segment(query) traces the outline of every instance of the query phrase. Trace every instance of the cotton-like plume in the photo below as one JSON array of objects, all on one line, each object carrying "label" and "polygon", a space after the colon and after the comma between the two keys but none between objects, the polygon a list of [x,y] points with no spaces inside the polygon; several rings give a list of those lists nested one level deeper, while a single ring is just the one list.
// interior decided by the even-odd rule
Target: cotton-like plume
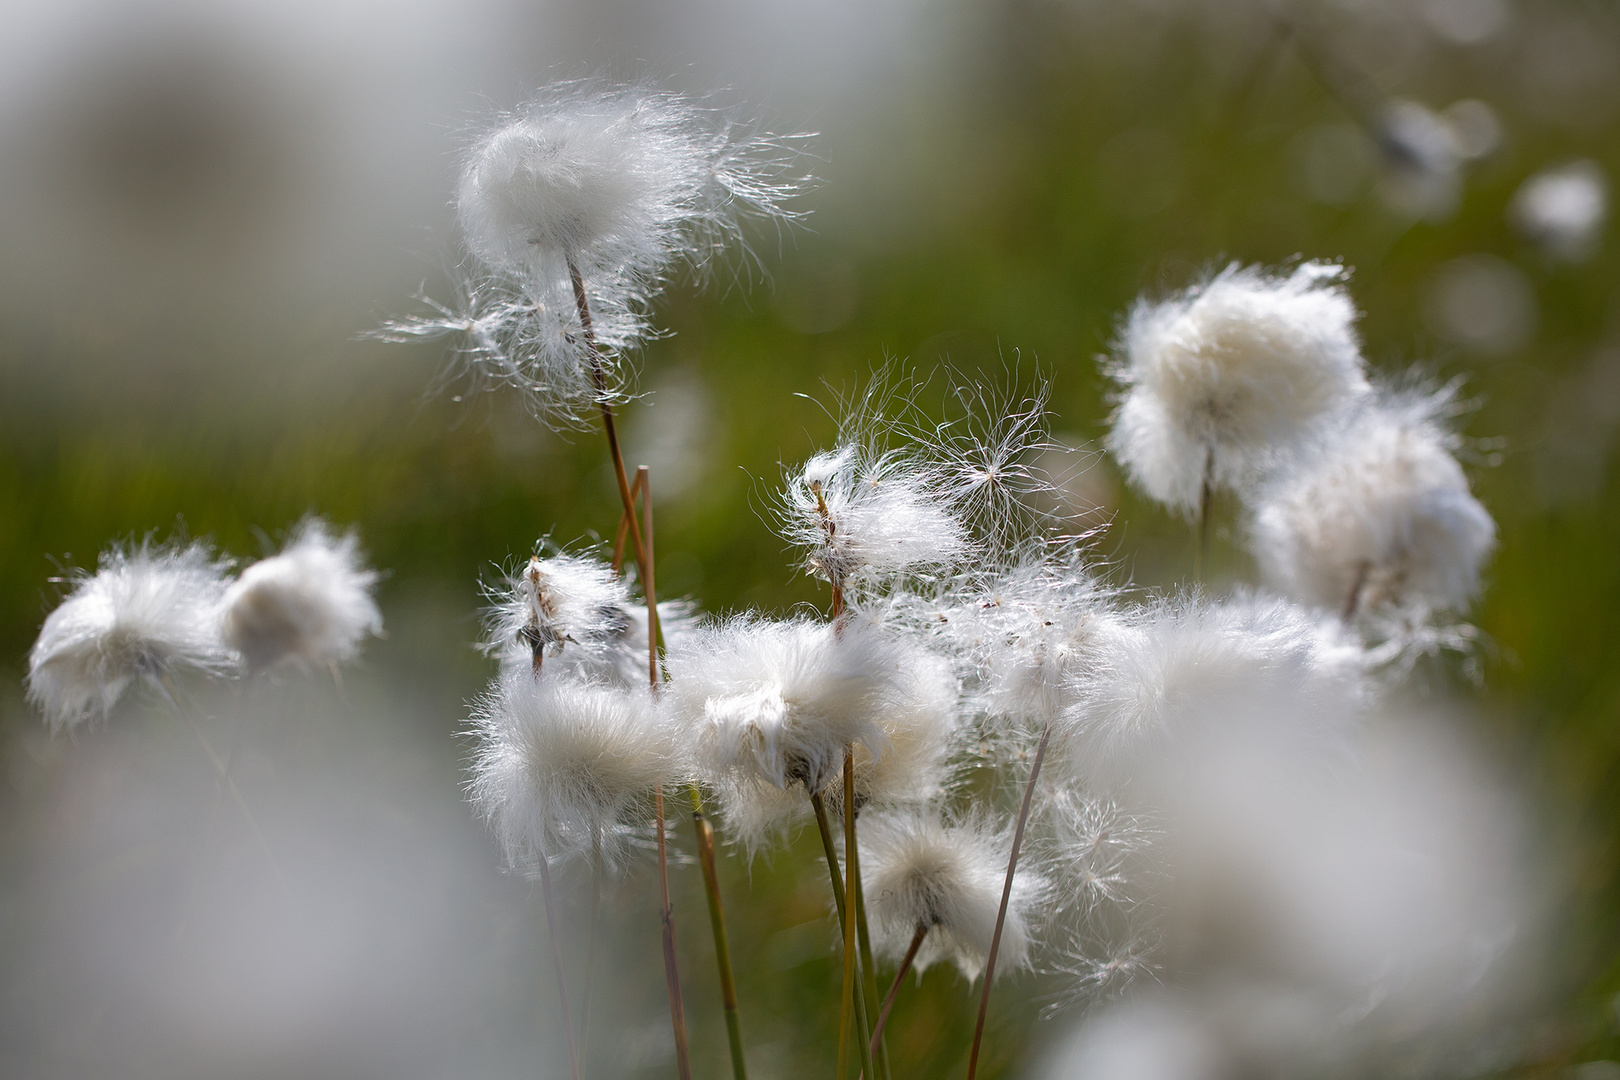
[{"label": "cotton-like plume", "polygon": [[883,718],[888,708],[901,703],[908,679],[900,667],[905,654],[874,630],[858,621],[842,628],[806,620],[774,622],[755,617],[738,617],[717,625],[696,629],[682,643],[672,643],[667,656],[671,677],[661,698],[667,715],[694,756],[700,778],[722,792],[722,808],[733,835],[753,848],[785,822],[779,813],[792,804],[782,793],[801,784],[813,794],[835,780],[850,745],[863,744],[868,754],[881,757],[885,749]]},{"label": "cotton-like plume", "polygon": [[1107,369],[1122,391],[1107,444],[1134,483],[1153,498],[1189,515],[1199,511],[1205,487],[1240,488],[1273,460],[1278,451],[1306,436],[1317,421],[1369,390],[1354,324],[1357,312],[1344,287],[1345,270],[1334,264],[1308,261],[1286,275],[1232,264],[1208,281],[1164,302],[1139,301],[1131,312],[1122,336],[1120,355]]},{"label": "cotton-like plume", "polygon": [[1606,176],[1598,164],[1590,160],[1583,160],[1537,173],[1526,181],[1515,194],[1509,212],[1510,219],[1520,232],[1539,245],[1551,257],[1578,262],[1593,254],[1608,214],[1608,188]]},{"label": "cotton-like plume", "polygon": [[[529,392],[534,405],[557,421],[575,421],[595,401],[620,396],[629,380],[622,355],[649,336],[648,304],[676,268],[686,266],[702,277],[731,250],[748,257],[741,243],[744,218],[786,221],[799,216],[785,204],[804,184],[791,173],[793,142],[762,134],[723,109],[646,85],[615,86],[594,82],[563,82],[550,87],[517,112],[502,117],[477,141],[465,158],[455,203],[467,248],[481,268],[467,280],[463,305],[385,327],[384,336],[402,337],[465,332],[471,364]],[[590,312],[587,328],[580,297]]]},{"label": "cotton-like plume", "polygon": [[[998,829],[978,815],[951,824],[941,820],[932,809],[917,809],[863,816],[860,829],[862,887],[872,922],[872,942],[875,953],[896,960],[902,959],[919,927],[928,929],[915,961],[918,972],[939,960],[952,960],[970,981],[983,971],[998,914],[1011,842],[1011,829]],[[1045,878],[1025,860],[1016,874],[998,953],[997,975],[1028,965],[1033,942],[1032,918],[1045,889]]]},{"label": "cotton-like plume", "polygon": [[1071,700],[1073,678],[1104,639],[1125,625],[1108,592],[1081,566],[1075,553],[1038,550],[1019,556],[1009,569],[950,591],[922,614],[921,623],[967,662],[977,706],[993,723],[1036,729],[1050,723]]},{"label": "cotton-like plume", "polygon": [[1281,599],[1241,595],[1222,602],[1193,598],[1159,603],[1135,625],[1106,637],[1073,681],[1073,701],[1060,716],[1055,761],[1096,791],[1116,791],[1129,781],[1140,783],[1173,782],[1183,768],[1214,746],[1263,733],[1263,740],[1300,748],[1305,760],[1329,760],[1369,695],[1366,654],[1332,621]]},{"label": "cotton-like plume", "polygon": [[1038,369],[1027,389],[1019,386],[1016,369],[1000,387],[953,375],[948,404],[954,414],[931,433],[945,492],[956,513],[991,551],[1011,547],[1031,532],[1051,523],[1042,504],[1057,505],[1062,501],[1055,493],[1066,475],[1053,476],[1044,466],[1064,449],[1049,436],[1050,384]]},{"label": "cotton-like plume", "polygon": [[322,519],[306,518],[280,553],[248,566],[226,590],[221,607],[221,633],[226,644],[240,654],[248,670],[263,670],[283,662],[325,666],[348,662],[356,656],[363,636],[380,633],[383,621],[371,594],[379,575],[364,565],[354,533],[336,537]]},{"label": "cotton-like plume", "polygon": [[1327,430],[1320,442],[1270,479],[1255,498],[1253,546],[1267,585],[1302,601],[1351,615],[1391,608],[1461,610],[1478,592],[1481,568],[1495,545],[1495,525],[1489,514],[1470,492],[1468,481],[1452,452],[1459,442],[1441,421],[1454,400],[1450,388],[1435,392],[1387,392],[1355,409]]},{"label": "cotton-like plume", "polygon": [[[607,564],[594,557],[559,553],[544,557],[536,555],[491,596],[494,601],[487,614],[486,650],[501,657],[504,668],[520,664],[540,674],[548,661],[559,667],[583,670],[599,676],[618,669],[621,661],[629,662],[628,652],[636,631],[635,608],[624,580]],[[642,612],[640,634],[642,665],[640,678],[630,680],[637,685],[646,683],[645,616]]]},{"label": "cotton-like plume", "polygon": [[[897,643],[890,701],[879,717],[882,739],[881,750],[875,755],[865,742],[855,743],[853,774],[856,809],[916,804],[935,799],[943,793],[948,781],[947,761],[960,728],[961,688],[948,660],[921,648]],[[832,782],[825,791],[828,806],[841,814],[844,796],[840,782]]]},{"label": "cotton-like plume", "polygon": [[817,454],[787,480],[782,511],[784,539],[806,550],[806,565],[809,571],[840,589],[909,572],[948,566],[967,555],[971,549],[965,530],[942,487],[940,474],[926,463],[898,452],[878,452],[850,441],[834,451]]},{"label": "cotton-like plume", "polygon": [[531,871],[541,859],[599,853],[609,861],[619,857],[639,826],[648,823],[654,785],[673,782],[682,775],[681,756],[668,728],[660,721],[649,692],[584,683],[565,677],[535,679],[520,670],[506,672],[479,703],[472,719],[477,743],[469,789],[472,801],[493,828],[511,865]]},{"label": "cotton-like plume", "polygon": [[130,682],[139,677],[154,679],[179,668],[221,671],[230,659],[219,632],[218,605],[224,590],[224,568],[203,544],[157,547],[145,542],[129,550],[114,548],[102,554],[96,574],[75,574],[73,590],[47,618],[29,655],[28,696],[55,730],[108,714]]}]

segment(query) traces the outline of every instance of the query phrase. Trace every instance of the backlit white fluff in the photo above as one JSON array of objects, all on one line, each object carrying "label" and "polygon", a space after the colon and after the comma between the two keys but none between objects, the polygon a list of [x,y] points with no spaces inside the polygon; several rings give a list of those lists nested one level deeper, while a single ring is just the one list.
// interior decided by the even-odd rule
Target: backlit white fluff
[{"label": "backlit white fluff", "polygon": [[[894,665],[889,703],[879,717],[883,748],[875,755],[864,741],[854,747],[854,788],[857,813],[869,806],[884,807],[925,802],[941,796],[947,783],[947,762],[960,726],[960,686],[948,660],[923,649],[898,643],[890,662]],[[842,784],[833,782],[825,790],[829,807],[842,814]]]},{"label": "backlit white fluff", "polygon": [[1086,572],[1073,553],[1036,551],[1020,556],[1009,569],[950,594],[930,614],[935,634],[966,660],[972,674],[977,707],[993,722],[1036,729],[1050,723],[1071,700],[1073,677],[1103,640],[1124,625],[1107,592]]},{"label": "backlit white fluff", "polygon": [[[693,754],[700,777],[722,793],[722,807],[732,834],[753,848],[782,820],[771,810],[790,805],[778,795],[801,784],[813,794],[837,779],[848,746],[863,743],[868,754],[884,753],[883,714],[904,697],[898,650],[878,633],[857,621],[838,632],[831,625],[805,620],[776,622],[741,616],[715,626],[697,629],[668,650],[670,678],[660,698],[670,719]],[[756,805],[756,793],[768,806]]]},{"label": "backlit white fluff", "polygon": [[1195,597],[1157,604],[1134,625],[1103,639],[1088,663],[1074,674],[1072,702],[1059,717],[1061,738],[1054,743],[1054,764],[1098,792],[1116,790],[1130,780],[1173,782],[1181,767],[1215,747],[1262,732],[1273,742],[1301,748],[1310,757],[1333,752],[1368,696],[1365,654],[1331,620],[1278,598],[1240,595],[1221,602]]},{"label": "backlit white fluff", "polygon": [[879,453],[857,443],[845,443],[834,451],[817,454],[787,480],[782,517],[784,539],[807,550],[806,565],[810,572],[841,589],[856,583],[908,572],[950,565],[972,551],[964,527],[954,512],[937,471],[914,457],[895,452]]},{"label": "backlit white fluff", "polygon": [[1602,168],[1592,160],[1581,160],[1540,172],[1526,180],[1515,194],[1509,210],[1510,219],[1522,233],[1555,258],[1578,261],[1593,254],[1608,215],[1608,183]]},{"label": "backlit white fluff", "polygon": [[[494,602],[488,611],[486,649],[500,656],[504,667],[521,664],[540,674],[549,660],[564,668],[581,668],[597,674],[616,671],[635,629],[633,604],[625,582],[608,564],[592,556],[560,553],[544,557],[536,555],[498,591],[491,592]],[[642,658],[645,666],[645,613],[641,630]],[[644,685],[648,678],[643,665],[640,679],[633,682]]]},{"label": "backlit white fluff", "polygon": [[[984,968],[998,913],[1010,847],[1010,829],[998,829],[980,815],[947,824],[931,809],[918,809],[862,816],[860,827],[862,889],[869,913],[874,953],[896,961],[903,957],[919,927],[929,928],[914,962],[919,973],[938,960],[952,960],[968,979],[975,979]],[[1031,954],[1033,912],[1046,882],[1026,858],[1015,878],[998,953],[997,975],[1027,966]]]},{"label": "backlit white fluff", "polygon": [[224,568],[200,542],[184,547],[155,547],[145,542],[130,550],[115,548],[103,553],[96,574],[75,574],[73,590],[47,618],[29,655],[28,696],[55,730],[107,714],[132,680],[138,677],[156,678],[177,667],[220,671],[229,661],[219,634],[218,604],[224,589]]},{"label": "backlit white fluff", "polygon": [[1356,310],[1343,285],[1345,270],[1334,264],[1308,261],[1286,275],[1233,263],[1207,282],[1160,303],[1138,301],[1126,322],[1119,355],[1108,369],[1122,390],[1108,444],[1134,483],[1153,498],[1187,514],[1197,513],[1206,481],[1217,488],[1240,488],[1281,449],[1307,433],[1316,421],[1369,389],[1355,329]]},{"label": "backlit white fluff", "polygon": [[[762,134],[731,115],[688,98],[645,85],[614,86],[593,81],[555,83],[517,112],[501,117],[466,155],[456,197],[457,213],[468,250],[482,269],[468,277],[461,304],[386,327],[385,337],[465,333],[473,366],[530,392],[535,405],[556,421],[577,421],[596,400],[620,396],[630,378],[621,356],[651,334],[646,309],[678,264],[703,274],[729,250],[740,249],[742,219],[752,216],[783,221],[798,216],[784,205],[802,184],[787,173],[794,155],[786,141]],[[602,351],[591,349],[576,299],[576,273],[590,310],[590,335]]]},{"label": "backlit white fluff", "polygon": [[619,856],[638,827],[648,822],[654,784],[675,782],[682,774],[681,757],[668,727],[660,722],[648,691],[589,684],[561,676],[536,680],[520,669],[505,673],[479,703],[473,718],[477,746],[469,788],[472,801],[492,826],[511,865],[531,872],[542,858],[581,855],[597,850],[609,861]]},{"label": "backlit white fluff", "polygon": [[1382,608],[1463,609],[1478,591],[1481,568],[1495,545],[1495,525],[1490,515],[1469,491],[1468,481],[1452,452],[1458,440],[1440,422],[1452,399],[1450,390],[1386,394],[1349,414],[1293,466],[1280,471],[1257,495],[1252,542],[1267,585],[1302,601],[1350,614]]},{"label": "backlit white fluff", "polygon": [[364,565],[354,533],[335,537],[324,521],[312,517],[304,521],[280,553],[249,566],[226,590],[221,609],[221,629],[225,643],[239,653],[249,670],[263,670],[284,661],[305,665],[334,665],[354,659],[364,635],[380,633],[383,621],[371,594],[379,575]]}]

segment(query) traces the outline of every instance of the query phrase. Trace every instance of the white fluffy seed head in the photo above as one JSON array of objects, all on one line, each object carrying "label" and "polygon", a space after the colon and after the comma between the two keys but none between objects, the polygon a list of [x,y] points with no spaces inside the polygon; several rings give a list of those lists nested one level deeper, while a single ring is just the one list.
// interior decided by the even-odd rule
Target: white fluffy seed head
[{"label": "white fluffy seed head", "polygon": [[[592,556],[558,553],[547,556],[537,555],[499,587],[490,589],[491,605],[487,613],[486,651],[500,657],[503,667],[523,667],[539,674],[549,665],[582,669],[599,676],[615,669],[635,631],[632,599],[624,581],[609,565]],[[645,613],[640,636],[645,647]]]},{"label": "white fluffy seed head", "polygon": [[1555,258],[1577,261],[1592,255],[1608,215],[1608,183],[1602,168],[1592,160],[1581,160],[1563,166],[1545,170],[1529,178],[1516,192],[1510,207],[1510,218],[1522,233]]},{"label": "white fluffy seed head", "polygon": [[476,745],[469,788],[472,801],[493,828],[512,867],[533,872],[540,859],[597,854],[612,863],[649,819],[652,790],[657,783],[673,783],[682,775],[681,756],[668,728],[660,721],[649,692],[581,682],[563,675],[537,679],[525,670],[506,671],[479,703],[472,719]]},{"label": "white fluffy seed head", "polygon": [[1125,630],[1107,637],[1074,679],[1072,702],[1059,717],[1053,764],[1097,792],[1119,792],[1129,781],[1174,783],[1182,768],[1216,747],[1243,737],[1271,745],[1296,747],[1317,761],[1332,755],[1368,697],[1367,656],[1334,620],[1277,598],[1243,595],[1217,602],[1197,597],[1160,603]]},{"label": "white fluffy seed head", "polygon": [[[919,972],[938,960],[953,960],[968,979],[975,979],[984,968],[998,914],[1010,847],[1010,831],[996,828],[983,816],[972,816],[958,822],[945,822],[931,809],[913,809],[861,816],[859,832],[862,886],[872,922],[872,944],[876,953],[894,960],[902,959],[919,927],[928,928],[915,962]],[[1046,884],[1038,870],[1023,860],[1016,875],[998,952],[997,975],[1028,965],[1032,943],[1032,917]]]},{"label": "white fluffy seed head", "polygon": [[885,750],[884,715],[890,707],[903,702],[902,652],[880,634],[858,622],[837,630],[831,625],[801,619],[779,622],[745,616],[693,631],[684,642],[672,643],[666,656],[671,677],[660,699],[671,722],[693,754],[699,776],[722,794],[721,803],[731,834],[753,849],[792,818],[791,803],[805,804],[807,792],[819,792],[838,777],[848,747],[862,743],[867,753],[881,757]]},{"label": "white fluffy seed head", "polygon": [[75,575],[73,590],[47,618],[29,655],[28,696],[55,730],[108,714],[131,681],[138,677],[156,678],[174,669],[188,667],[218,672],[228,664],[228,653],[219,635],[218,607],[224,588],[224,567],[203,544],[157,547],[145,542],[131,549],[113,548],[102,555],[97,573]]},{"label": "white fluffy seed head", "polygon": [[1496,543],[1493,518],[1470,492],[1467,479],[1452,452],[1457,441],[1440,419],[1453,403],[1451,389],[1385,393],[1355,409],[1326,431],[1320,441],[1269,480],[1257,494],[1251,540],[1267,585],[1303,602],[1353,614],[1394,608],[1461,610],[1479,590],[1481,568]]},{"label": "white fluffy seed head", "polygon": [[855,442],[846,442],[834,451],[817,454],[787,480],[781,511],[783,537],[806,551],[806,568],[839,589],[874,583],[906,573],[949,566],[967,556],[973,547],[936,470],[914,457],[895,452],[880,453]]},{"label": "white fluffy seed head", "polygon": [[1356,311],[1343,285],[1345,270],[1334,264],[1308,261],[1286,275],[1233,263],[1207,282],[1163,302],[1138,301],[1127,320],[1118,357],[1108,369],[1122,391],[1108,443],[1133,482],[1152,498],[1190,515],[1198,510],[1206,480],[1215,487],[1237,488],[1248,482],[1279,450],[1303,437],[1317,421],[1369,389],[1355,329]]},{"label": "white fluffy seed head", "polygon": [[1036,729],[1050,722],[1070,700],[1073,678],[1102,640],[1125,625],[1108,591],[1088,573],[1073,554],[1036,550],[1016,558],[1008,569],[949,591],[922,619],[932,623],[933,635],[964,660],[971,679],[976,707],[995,725]]},{"label": "white fluffy seed head", "polygon": [[380,575],[365,566],[354,533],[336,536],[320,518],[307,518],[280,553],[247,567],[225,592],[221,608],[221,633],[226,644],[240,654],[248,670],[262,670],[286,661],[302,665],[335,665],[353,660],[365,635],[381,633],[382,619],[371,593]]}]

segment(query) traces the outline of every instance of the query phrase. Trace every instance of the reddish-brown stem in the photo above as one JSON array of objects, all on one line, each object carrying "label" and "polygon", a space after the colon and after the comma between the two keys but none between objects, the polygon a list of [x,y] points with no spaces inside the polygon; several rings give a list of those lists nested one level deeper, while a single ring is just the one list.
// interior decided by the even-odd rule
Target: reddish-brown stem
[{"label": "reddish-brown stem", "polygon": [[575,1044],[564,971],[562,949],[555,911],[555,901],[546,857],[542,854],[539,860],[539,872],[554,963],[554,968],[563,1017],[563,1024],[572,1080],[580,1080],[579,1064]]},{"label": "reddish-brown stem", "polygon": [[874,1056],[878,1053],[879,1042],[903,980],[908,973],[923,942],[929,929],[927,925],[919,925],[883,1002],[873,1028],[871,1051]]},{"label": "reddish-brown stem", "polygon": [[971,1080],[975,1077],[999,948],[1008,908],[1022,839],[1031,807],[1032,798],[1052,732],[1049,725],[1042,733],[1033,762],[1013,836],[1003,891],[984,972],[984,982],[970,1054],[967,1078]]},{"label": "reddish-brown stem", "polygon": [[[618,575],[622,572],[624,549],[631,524],[631,517],[622,510],[616,531],[611,564],[614,574]],[[641,475],[638,469],[637,479],[631,485],[632,505],[638,497],[643,496]]]}]

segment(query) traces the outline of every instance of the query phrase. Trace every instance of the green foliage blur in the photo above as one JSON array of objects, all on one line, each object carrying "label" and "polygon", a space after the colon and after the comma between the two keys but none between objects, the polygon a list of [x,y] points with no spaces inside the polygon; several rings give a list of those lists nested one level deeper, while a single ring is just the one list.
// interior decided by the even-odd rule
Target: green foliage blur
[{"label": "green foliage blur", "polygon": [[[1620,1053],[1613,1001],[1620,992],[1620,477],[1613,466],[1620,405],[1620,245],[1611,226],[1586,262],[1555,262],[1515,232],[1506,215],[1515,190],[1537,169],[1584,157],[1620,178],[1620,95],[1615,74],[1569,92],[1562,116],[1530,104],[1513,66],[1519,40],[1474,48],[1437,45],[1391,78],[1368,66],[1367,83],[1438,108],[1467,97],[1488,102],[1505,132],[1499,149],[1467,169],[1455,213],[1416,221],[1381,199],[1376,159],[1326,202],[1307,177],[1312,132],[1359,123],[1323,76],[1322,45],[1233,5],[1229,19],[1167,5],[1136,15],[1009,0],[950,11],[946,47],[825,133],[807,227],[757,247],[770,282],[728,289],[672,288],[657,314],[670,333],[639,357],[646,399],[624,410],[630,454],[647,454],[656,493],[667,454],[695,460],[676,495],[656,501],[661,588],[715,612],[827,602],[770,530],[769,502],[782,467],[825,445],[835,427],[826,405],[890,357],[924,375],[937,368],[1050,375],[1055,432],[1077,447],[1100,445],[1109,408],[1097,362],[1134,297],[1174,289],[1225,263],[1337,257],[1350,266],[1369,359],[1385,373],[1422,361],[1438,378],[1466,378],[1472,481],[1502,530],[1477,620],[1486,637],[1479,685],[1443,670],[1435,678],[1476,701],[1489,747],[1527,789],[1545,834],[1555,925],[1535,1022],[1545,1034],[1524,1075]],[[359,336],[411,305],[410,294],[341,295],[298,326],[239,298],[234,309],[126,279],[66,299],[40,319],[11,312],[0,333],[0,729],[12,750],[0,802],[15,824],[50,776],[15,763],[40,737],[20,690],[28,646],[56,597],[59,566],[89,566],[109,542],[183,530],[242,558],[265,552],[307,511],[358,528],[372,562],[388,572],[378,597],[391,629],[353,679],[432,703],[439,775],[453,785],[464,747],[455,736],[490,667],[474,650],[481,583],[526,554],[539,536],[572,545],[611,535],[618,508],[598,432],[548,433],[512,394],[448,375],[443,347],[388,345]],[[748,1040],[759,1076],[830,1073],[839,976],[813,834],[758,864],[728,857],[723,874]],[[1112,516],[1096,552],[1117,580],[1169,588],[1192,572],[1189,528],[1132,494],[1100,459],[1085,488]],[[949,1075],[961,1069],[975,1001],[956,973],[934,969],[901,999],[890,1032],[898,1076]],[[1477,347],[1436,320],[1434,295],[1451,267],[1483,255],[1529,284],[1533,325],[1503,348]],[[696,867],[677,866],[677,913],[697,1067],[707,1077],[727,1068]],[[1052,1036],[1037,1020],[1044,985],[1028,979],[997,989],[984,1075],[1013,1074]],[[614,975],[636,1014],[656,1019],[662,1006],[654,918],[620,898],[608,910],[644,948],[642,976]],[[1253,579],[1234,506],[1220,507],[1212,583]],[[659,408],[691,390],[700,417],[677,449],[658,441]],[[1612,8],[1571,2],[1543,10],[1586,19],[1613,56],[1620,25]],[[391,254],[433,294],[447,288],[432,258]],[[534,975],[519,1014],[543,1016],[548,984]],[[18,828],[8,833],[13,882],[28,869]],[[450,235],[445,214],[417,226]]]}]

